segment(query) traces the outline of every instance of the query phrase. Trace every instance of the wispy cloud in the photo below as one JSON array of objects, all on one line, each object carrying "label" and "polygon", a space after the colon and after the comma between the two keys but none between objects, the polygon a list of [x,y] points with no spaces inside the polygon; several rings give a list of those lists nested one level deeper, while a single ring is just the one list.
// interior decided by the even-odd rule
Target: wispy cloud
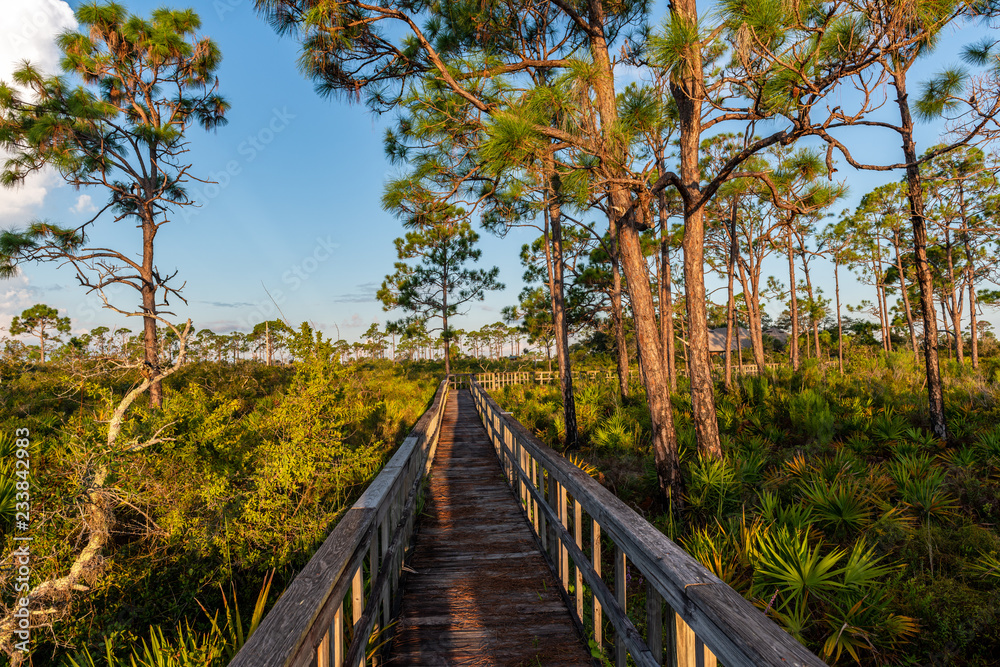
[{"label": "wispy cloud", "polygon": [[333,300],[334,303],[367,303],[377,301],[376,294],[381,284],[374,282],[369,282],[357,285],[355,291],[338,295]]},{"label": "wispy cloud", "polygon": [[201,300],[198,302],[220,308],[232,308],[253,307],[257,305],[256,303],[241,301],[227,302],[213,301]]}]

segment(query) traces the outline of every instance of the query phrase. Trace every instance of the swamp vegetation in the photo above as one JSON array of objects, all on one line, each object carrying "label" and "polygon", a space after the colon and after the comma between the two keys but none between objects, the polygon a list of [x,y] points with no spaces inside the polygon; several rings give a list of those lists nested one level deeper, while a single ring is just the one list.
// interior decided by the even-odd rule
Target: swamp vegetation
[{"label": "swamp vegetation", "polygon": [[[765,376],[743,376],[717,398],[724,457],[699,457],[685,386],[674,395],[687,509],[680,520],[661,502],[650,444],[648,412],[637,391],[623,399],[614,381],[584,381],[575,393],[582,449],[570,457],[830,664],[991,665],[1000,653],[1000,369],[992,358],[979,373],[953,363],[945,365],[945,403],[954,439],[946,446],[931,433],[922,394],[921,369],[905,352],[873,357],[857,353],[849,357],[846,374],[808,360],[797,373],[786,367]],[[510,386],[497,391],[497,400],[544,441],[556,447],[562,440],[562,410],[557,386]],[[639,600],[628,608],[644,609]]]},{"label": "swamp vegetation", "polygon": [[75,592],[71,610],[32,632],[34,665],[225,665],[268,605],[274,601],[373,477],[431,400],[436,383],[417,368],[374,364],[340,365],[330,347],[319,342],[293,366],[271,366],[250,362],[231,364],[204,361],[187,365],[166,380],[164,408],[152,411],[146,401],[131,408],[114,452],[104,450],[109,413],[138,378],[135,370],[119,371],[99,361],[84,359],[54,364],[5,363],[0,369],[3,415],[0,424],[0,535],[7,554],[13,550],[15,475],[11,454],[15,427],[31,429],[32,577],[42,580],[62,574],[85,536],[81,520],[81,497],[89,483],[84,474],[94,456],[107,456],[111,471],[108,484],[116,498],[114,525],[102,559],[85,575],[83,589]]}]

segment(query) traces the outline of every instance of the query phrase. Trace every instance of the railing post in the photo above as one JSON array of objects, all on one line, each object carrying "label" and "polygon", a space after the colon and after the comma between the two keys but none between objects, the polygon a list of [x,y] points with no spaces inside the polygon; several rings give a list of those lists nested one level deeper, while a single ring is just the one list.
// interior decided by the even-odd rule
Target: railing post
[{"label": "railing post", "polygon": [[[567,594],[569,593],[569,574],[568,551],[561,539],[560,541],[559,568],[562,585]],[[569,528],[567,498],[566,487],[559,483],[559,491],[558,495],[559,501],[559,517],[563,526],[568,532]]]},{"label": "railing post", "polygon": [[[578,621],[583,622],[583,576],[580,567],[581,563],[575,563],[575,583],[576,613]],[[583,550],[582,531],[582,507],[580,502],[574,497],[573,501],[574,515],[573,522],[575,544],[581,551]]]},{"label": "railing post", "polygon": [[662,664],[663,658],[662,635],[662,614],[663,602],[661,597],[652,584],[647,579],[646,586],[647,640],[647,645],[657,662]]},{"label": "railing post", "polygon": [[[599,579],[601,578],[602,566],[601,529],[599,522],[591,517],[591,562],[594,570]],[[592,594],[592,604],[594,641],[598,649],[603,651],[603,629],[602,606],[596,595]]]},{"label": "railing post", "polygon": [[[616,600],[627,616],[627,569],[626,556],[620,547],[616,545],[615,550],[615,592]],[[624,638],[619,631],[615,638],[615,663],[616,667],[626,667],[627,659],[627,653]]]},{"label": "railing post", "polygon": [[[535,534],[542,538],[542,534],[539,530],[539,509],[534,494],[530,494],[530,498],[532,513],[532,524]],[[539,490],[538,481],[538,467],[536,459],[530,456],[530,477],[533,488]],[[543,546],[544,548],[544,539]]]},{"label": "railing post", "polygon": [[332,631],[333,653],[332,657],[333,667],[342,667],[344,658],[344,610],[342,601],[334,617]]}]

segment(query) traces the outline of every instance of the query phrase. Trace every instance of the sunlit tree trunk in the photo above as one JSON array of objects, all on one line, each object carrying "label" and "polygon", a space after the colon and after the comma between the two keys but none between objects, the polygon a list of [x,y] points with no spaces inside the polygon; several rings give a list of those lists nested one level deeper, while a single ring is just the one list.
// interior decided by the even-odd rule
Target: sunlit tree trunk
[{"label": "sunlit tree trunk", "polygon": [[[676,105],[680,133],[678,148],[681,198],[684,204],[684,276],[688,325],[688,369],[692,400],[692,414],[700,453],[715,458],[722,456],[709,354],[704,265],[705,226],[703,205],[696,205],[701,197],[700,143],[702,136],[702,113],[705,93],[700,41],[695,40],[685,47],[685,67],[671,79],[671,92]],[[698,25],[697,0],[674,0],[669,8],[671,12],[690,25]]]},{"label": "sunlit tree trunk", "polygon": [[798,337],[799,337],[799,327],[797,293],[794,255],[792,243],[792,228],[790,222],[786,234],[786,253],[788,258],[789,268],[789,285],[791,326],[790,347],[790,360],[793,370],[798,370],[800,365]]},{"label": "sunlit tree trunk", "polygon": [[[725,386],[727,390],[731,388],[732,382],[732,358],[731,351],[733,335],[733,325],[735,304],[734,293],[734,284],[736,257],[738,249],[737,245],[736,226],[737,206],[734,200],[731,206],[731,213],[729,229],[730,247],[728,267],[727,302],[727,318],[725,348],[724,352],[725,358]],[[736,339],[739,340],[739,334]]]},{"label": "sunlit tree trunk", "polygon": [[919,359],[918,344],[914,321],[913,317],[908,292],[908,287],[905,276],[901,253],[902,247],[898,229],[893,229],[894,244],[896,251],[896,266],[899,277],[900,287],[904,308],[911,340],[912,351],[917,359]]},{"label": "sunlit tree trunk", "polygon": [[674,333],[673,301],[672,293],[668,215],[665,192],[661,191],[659,198],[660,252],[658,265],[660,272],[658,285],[659,289],[661,337],[661,346],[664,351],[671,390],[676,391],[677,386]]},{"label": "sunlit tree trunk", "polygon": [[930,420],[934,432],[941,440],[947,440],[947,429],[943,403],[943,391],[938,361],[936,319],[933,298],[933,281],[927,255],[927,235],[922,187],[917,160],[917,152],[913,137],[913,123],[908,102],[904,69],[899,65],[893,73],[893,84],[897,92],[896,99],[900,114],[904,158],[908,165],[906,170],[907,195],[910,206],[911,222],[913,229],[913,243],[918,282],[921,293],[921,306],[924,329],[924,348]]},{"label": "sunlit tree trunk", "polygon": [[571,367],[568,348],[568,327],[566,317],[564,291],[564,276],[565,262],[563,254],[561,205],[559,200],[561,192],[561,180],[554,167],[550,154],[546,167],[549,182],[546,218],[546,254],[549,276],[555,343],[559,368],[560,386],[563,402],[566,439],[565,445],[567,449],[576,449],[578,445],[577,426]]},{"label": "sunlit tree trunk", "polygon": [[163,398],[162,382],[158,377],[161,371],[158,344],[156,312],[156,282],[154,274],[154,240],[157,231],[152,211],[147,209],[142,220],[143,246],[142,268],[140,272],[143,319],[143,332],[145,373],[154,378],[149,388],[151,405],[155,408],[162,408]]},{"label": "sunlit tree trunk", "polygon": [[615,357],[621,395],[625,398],[629,393],[629,363],[627,342],[625,333],[621,275],[620,268],[620,245],[618,239],[618,231],[614,229],[614,223],[612,223],[611,245],[612,289],[611,293],[612,319],[615,341]]},{"label": "sunlit tree trunk", "polygon": [[759,291],[759,280],[751,280],[748,274],[751,269],[746,268],[743,262],[737,262],[740,281],[743,288],[744,300],[747,311],[748,327],[750,334],[752,354],[759,373],[764,373],[766,360],[763,344],[762,322]]},{"label": "sunlit tree trunk", "polygon": [[[654,463],[660,488],[676,512],[683,509],[682,484],[667,373],[663,359],[661,340],[648,279],[648,269],[632,207],[632,195],[619,183],[609,183],[607,191],[612,220],[612,228],[616,233],[620,257],[628,285],[638,347],[642,350],[643,362],[642,379],[645,387],[652,426]],[[604,7],[600,0],[588,0],[591,56],[597,74],[592,81],[595,109],[599,117],[603,136],[615,141],[618,119],[613,70],[604,33]],[[617,157],[626,154],[626,146],[611,146],[611,154]]]},{"label": "sunlit tree trunk", "polygon": [[838,359],[840,373],[844,372],[843,328],[842,321],[839,282],[839,262],[835,258],[834,263],[835,295],[837,315],[838,339]]}]

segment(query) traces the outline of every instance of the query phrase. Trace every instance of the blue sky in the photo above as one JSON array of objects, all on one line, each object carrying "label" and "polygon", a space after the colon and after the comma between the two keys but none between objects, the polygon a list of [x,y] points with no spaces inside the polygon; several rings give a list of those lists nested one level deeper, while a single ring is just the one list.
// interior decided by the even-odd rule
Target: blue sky
[{"label": "blue sky", "polygon": [[[374,320],[383,323],[400,315],[383,312],[373,294],[395,260],[392,239],[402,234],[399,222],[379,205],[383,185],[395,172],[382,155],[382,134],[392,118],[372,116],[362,105],[320,98],[295,67],[299,49],[293,40],[279,37],[253,12],[251,0],[198,0],[167,4],[178,7],[192,6],[203,19],[202,33],[216,40],[225,56],[219,73],[220,91],[232,104],[228,125],[213,133],[190,129],[192,172],[218,184],[192,184],[199,207],[176,213],[157,239],[158,266],[177,271],[189,305],[177,304],[177,318],[191,317],[196,327],[221,332],[251,328],[255,322],[277,316],[268,291],[290,322],[312,321],[332,336],[355,340]],[[69,267],[26,266],[21,276],[0,285],[0,326],[32,303],[44,302],[71,316],[76,332],[103,325],[139,327],[100,307],[100,301],[77,286]],[[0,78],[8,79],[14,60],[27,57],[51,68],[56,65],[51,37],[70,22],[69,6],[61,0],[5,0],[4,14],[14,18],[0,26]],[[0,226],[11,227],[38,217],[67,225],[77,224],[106,197],[101,191],[74,191],[50,175],[34,179],[21,190],[0,192]],[[514,229],[502,240],[483,232],[483,266],[499,265],[507,290],[492,294],[455,325],[468,330],[498,320],[501,307],[514,303],[521,286],[518,249],[535,235],[534,230]],[[138,230],[124,223],[95,225],[93,242],[138,249]],[[868,188],[899,176],[886,174],[852,175],[842,168],[853,191],[845,205],[852,205]],[[867,144],[866,156],[883,162],[901,154],[896,139],[882,136]],[[874,296],[848,278],[843,292],[850,304]],[[131,12],[143,15],[164,4],[162,0],[125,0]],[[130,308],[137,299],[124,289],[108,293],[112,300]],[[945,58],[956,44],[969,38],[950,34],[940,52]],[[822,267],[818,282],[832,295],[832,271]],[[935,141],[936,127],[924,127],[922,148]],[[781,277],[782,266],[775,263],[774,273]]]}]

